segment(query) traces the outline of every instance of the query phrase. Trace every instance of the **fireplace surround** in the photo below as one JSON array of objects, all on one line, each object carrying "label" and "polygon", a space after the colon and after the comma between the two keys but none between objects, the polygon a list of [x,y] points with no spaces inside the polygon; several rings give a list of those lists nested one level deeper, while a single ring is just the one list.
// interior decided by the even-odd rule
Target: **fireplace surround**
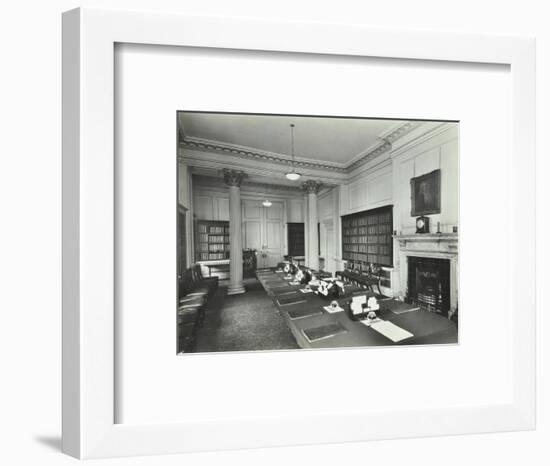
[{"label": "fireplace surround", "polygon": [[[396,269],[398,281],[396,285],[397,295],[405,300],[413,301],[420,306],[430,310],[438,311],[450,317],[458,310],[458,282],[459,272],[458,249],[458,233],[436,233],[434,234],[417,234],[397,235],[393,236],[398,242],[397,265]],[[419,262],[426,269],[417,276],[417,266]],[[418,286],[424,289],[419,303]]]}]

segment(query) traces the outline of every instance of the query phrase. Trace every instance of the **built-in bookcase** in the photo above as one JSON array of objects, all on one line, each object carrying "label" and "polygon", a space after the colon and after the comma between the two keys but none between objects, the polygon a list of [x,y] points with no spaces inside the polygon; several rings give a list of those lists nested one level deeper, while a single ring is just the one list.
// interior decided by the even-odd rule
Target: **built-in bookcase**
[{"label": "built-in bookcase", "polygon": [[196,222],[195,239],[195,257],[196,261],[205,261],[229,259],[229,253],[230,249],[229,240],[229,221],[208,221],[200,220]]},{"label": "built-in bookcase", "polygon": [[342,225],[342,249],[343,259],[362,266],[365,266],[370,263],[377,264],[383,266],[393,266],[393,240],[392,236],[393,226],[393,206],[386,206],[384,207],[365,211],[341,217]]}]

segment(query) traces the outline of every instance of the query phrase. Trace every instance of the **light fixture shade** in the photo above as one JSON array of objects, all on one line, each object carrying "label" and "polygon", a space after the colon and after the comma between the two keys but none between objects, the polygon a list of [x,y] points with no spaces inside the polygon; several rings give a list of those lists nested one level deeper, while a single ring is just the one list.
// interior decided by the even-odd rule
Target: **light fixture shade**
[{"label": "light fixture shade", "polygon": [[285,175],[287,179],[294,181],[300,179],[301,175],[298,173],[294,171],[289,173],[288,173]]},{"label": "light fixture shade", "polygon": [[264,200],[262,204],[266,207],[270,207],[272,204],[272,202],[267,199],[265,200]]},{"label": "light fixture shade", "polygon": [[292,181],[296,181],[296,180],[300,179],[301,175],[295,171],[294,164],[295,160],[294,147],[294,124],[290,124],[291,134],[291,154],[292,158],[291,161],[291,172],[285,174],[286,178]]}]

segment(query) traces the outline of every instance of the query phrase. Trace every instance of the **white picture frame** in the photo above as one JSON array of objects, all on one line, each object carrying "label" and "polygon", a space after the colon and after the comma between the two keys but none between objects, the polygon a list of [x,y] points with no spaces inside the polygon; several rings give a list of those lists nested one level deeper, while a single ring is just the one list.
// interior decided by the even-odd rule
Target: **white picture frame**
[{"label": "white picture frame", "polygon": [[[535,50],[533,38],[495,37],[448,33],[392,31],[328,24],[307,24],[308,34],[303,34],[303,23],[212,18],[132,12],[78,9],[63,15],[63,452],[79,458],[143,455],[377,439],[533,429],[535,424]],[[297,415],[291,418],[236,419],[201,423],[182,419],[180,423],[133,425],[115,424],[115,349],[114,200],[115,194],[114,153],[114,47],[116,43],[146,44],[289,52],[509,65],[512,78],[514,183],[509,209],[514,234],[510,238],[510,261],[514,287],[522,291],[513,294],[513,306],[523,309],[521,318],[514,322],[510,353],[513,358],[513,395],[511,403],[418,411],[409,410],[371,414],[332,413],[316,417]]]}]

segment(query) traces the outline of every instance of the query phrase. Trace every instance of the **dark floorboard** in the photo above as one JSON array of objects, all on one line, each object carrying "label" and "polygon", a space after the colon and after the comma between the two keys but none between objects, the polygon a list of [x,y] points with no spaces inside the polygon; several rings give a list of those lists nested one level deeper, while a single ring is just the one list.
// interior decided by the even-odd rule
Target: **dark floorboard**
[{"label": "dark floorboard", "polygon": [[272,301],[256,278],[251,278],[244,281],[246,293],[238,295],[227,296],[227,282],[222,282],[214,297],[210,301],[202,326],[197,332],[195,348],[194,352],[216,352],[295,349],[299,348],[292,334],[277,310]]}]

